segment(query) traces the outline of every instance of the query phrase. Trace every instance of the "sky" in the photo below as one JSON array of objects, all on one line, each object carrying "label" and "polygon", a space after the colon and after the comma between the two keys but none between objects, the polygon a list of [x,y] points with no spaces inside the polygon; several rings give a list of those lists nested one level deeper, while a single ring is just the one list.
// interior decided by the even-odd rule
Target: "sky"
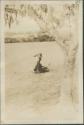
[{"label": "sky", "polygon": [[[19,18],[18,16],[19,20],[17,25],[15,21],[11,26],[11,28],[8,27],[8,24],[5,28],[6,33],[7,32],[19,33],[23,33],[27,32],[25,33],[29,32],[32,33],[41,31],[40,30],[40,28],[36,21],[32,18],[28,16],[23,18],[21,18],[19,15]],[[17,19],[17,20],[18,20],[18,19]]]}]

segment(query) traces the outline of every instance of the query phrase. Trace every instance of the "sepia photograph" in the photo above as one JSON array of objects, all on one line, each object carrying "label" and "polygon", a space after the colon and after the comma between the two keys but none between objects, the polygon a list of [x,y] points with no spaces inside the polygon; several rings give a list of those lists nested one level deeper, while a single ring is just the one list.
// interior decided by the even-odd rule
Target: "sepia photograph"
[{"label": "sepia photograph", "polygon": [[83,33],[82,29],[83,25],[83,21],[82,17],[83,11],[83,0],[45,0],[47,1],[41,0],[4,0],[0,0],[0,9],[1,17],[0,26],[1,31],[0,35],[1,35],[0,39],[1,51],[1,124],[67,124],[65,123],[76,124],[83,123],[83,41],[82,37]]}]

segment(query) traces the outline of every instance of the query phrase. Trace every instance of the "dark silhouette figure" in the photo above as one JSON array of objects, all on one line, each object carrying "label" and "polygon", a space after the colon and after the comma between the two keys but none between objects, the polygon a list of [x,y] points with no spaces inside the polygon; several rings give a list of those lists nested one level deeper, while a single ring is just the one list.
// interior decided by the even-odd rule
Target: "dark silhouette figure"
[{"label": "dark silhouette figure", "polygon": [[38,54],[40,55],[35,55],[34,57],[38,56],[38,60],[36,65],[34,69],[35,74],[36,73],[40,73],[49,72],[49,69],[46,67],[42,66],[42,64],[40,63],[42,59],[42,53]]}]

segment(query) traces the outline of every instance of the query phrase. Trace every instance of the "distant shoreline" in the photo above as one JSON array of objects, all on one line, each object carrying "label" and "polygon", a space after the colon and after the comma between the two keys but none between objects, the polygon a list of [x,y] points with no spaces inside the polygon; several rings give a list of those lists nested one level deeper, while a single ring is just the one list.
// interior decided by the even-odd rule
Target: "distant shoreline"
[{"label": "distant shoreline", "polygon": [[47,36],[40,36],[36,37],[21,37],[23,38],[19,37],[15,38],[14,36],[14,38],[6,37],[5,39],[5,43],[20,43],[27,42],[25,43],[30,42],[44,42],[48,41],[49,42],[56,41],[53,37]]},{"label": "distant shoreline", "polygon": [[10,44],[17,43],[40,43],[47,42],[51,43],[52,42],[57,42],[55,41],[31,41],[33,42],[29,41],[27,42],[5,42],[5,44],[7,44],[12,43]]}]

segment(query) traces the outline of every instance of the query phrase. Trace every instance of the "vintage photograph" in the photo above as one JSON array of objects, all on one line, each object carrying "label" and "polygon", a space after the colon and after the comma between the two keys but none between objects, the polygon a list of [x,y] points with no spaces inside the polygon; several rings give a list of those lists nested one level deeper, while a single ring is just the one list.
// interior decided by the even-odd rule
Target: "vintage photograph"
[{"label": "vintage photograph", "polygon": [[82,9],[83,5],[82,0],[67,0],[63,1],[61,0],[47,1],[49,0],[43,1],[26,0],[24,1],[17,0],[12,0],[8,1],[1,1],[1,22],[2,20],[1,27],[1,36],[2,34],[1,45],[2,54],[1,63],[1,108],[2,114],[1,123],[6,124],[45,124],[72,123],[74,124],[79,123],[83,123],[83,69],[82,62],[83,54],[82,25]]}]

